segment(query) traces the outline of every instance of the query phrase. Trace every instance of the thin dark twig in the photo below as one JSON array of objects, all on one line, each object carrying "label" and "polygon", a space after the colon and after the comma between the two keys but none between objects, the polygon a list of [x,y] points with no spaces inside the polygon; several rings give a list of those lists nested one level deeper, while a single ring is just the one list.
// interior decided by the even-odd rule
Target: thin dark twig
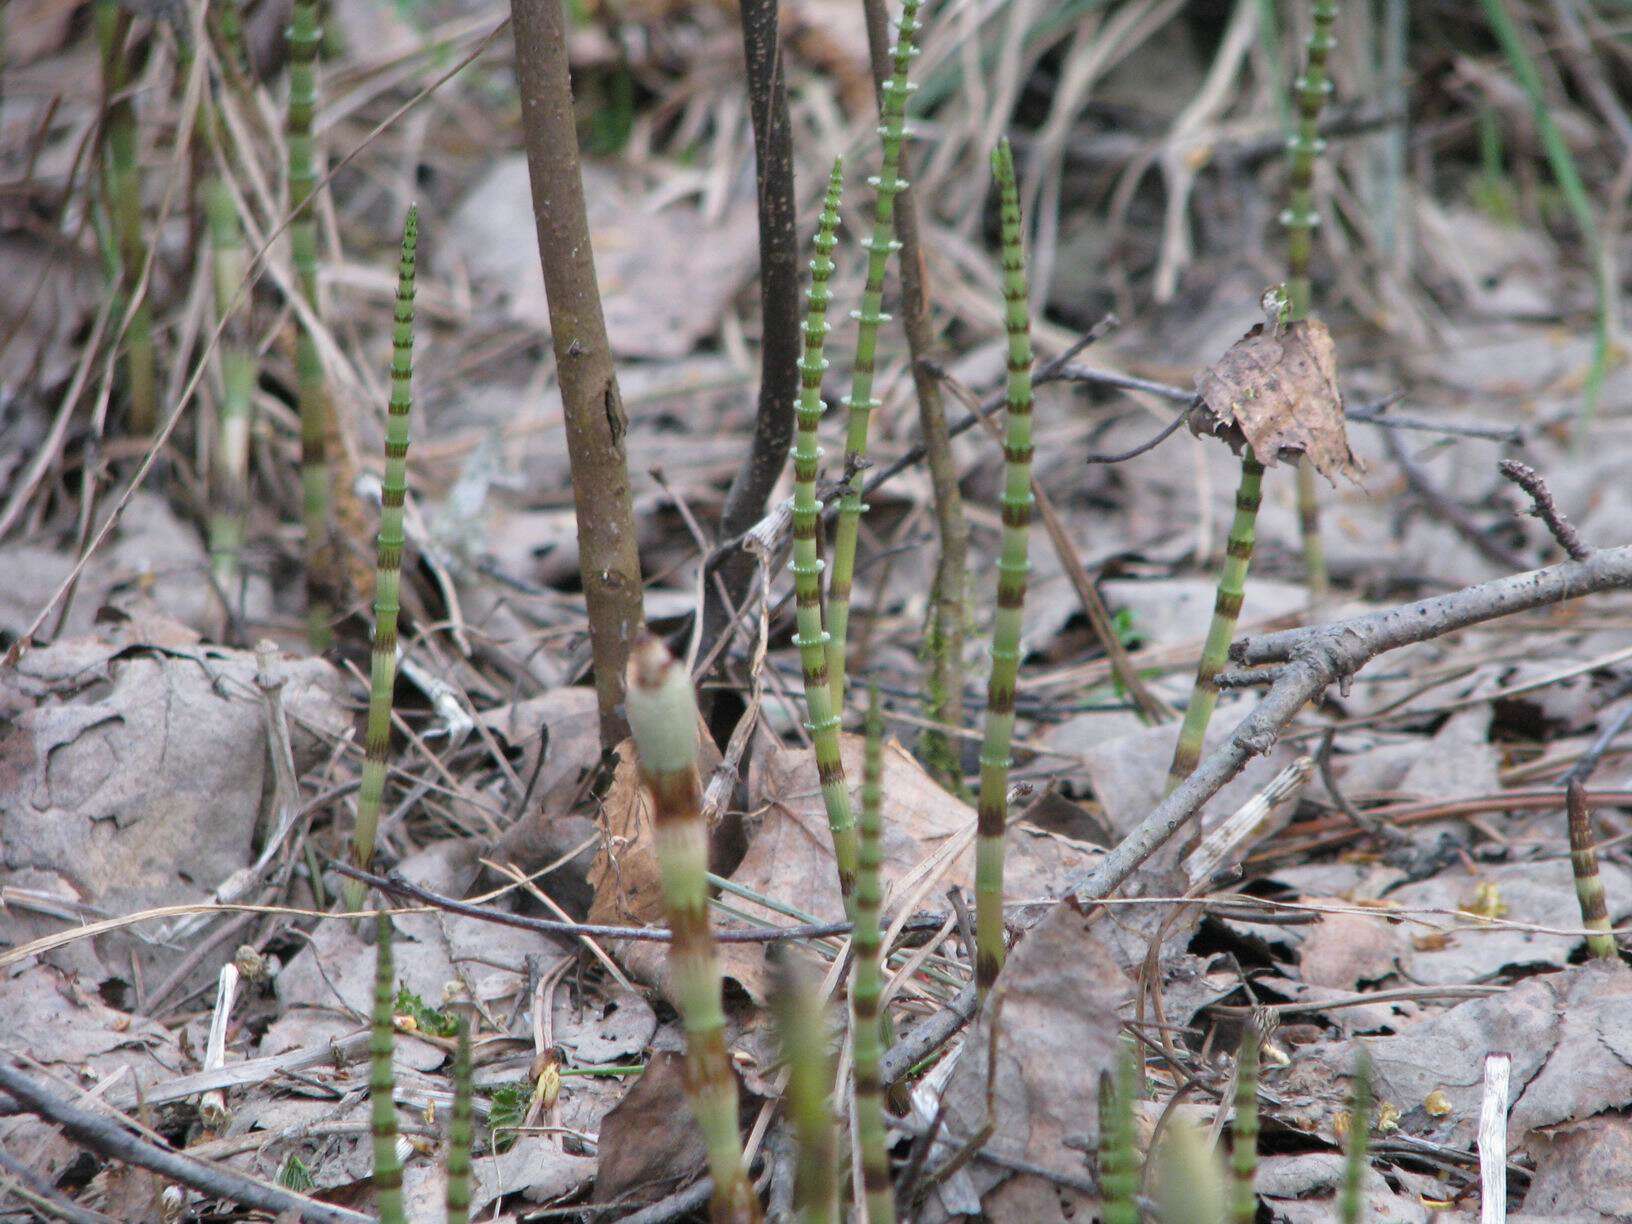
[{"label": "thin dark twig", "polygon": [[1491,538],[1464,507],[1436,487],[1423,468],[1410,457],[1393,433],[1384,433],[1384,443],[1391,459],[1399,468],[1418,497],[1447,522],[1484,557],[1505,569],[1522,571],[1527,563],[1518,553]]},{"label": "thin dark twig", "polygon": [[1375,836],[1396,843],[1405,840],[1403,832],[1390,823],[1363,812],[1354,806],[1338,785],[1332,767],[1331,758],[1337,727],[1331,726],[1324,732],[1316,757],[1316,763],[1321,779],[1329,794],[1340,809],[1356,826]]},{"label": "thin dark twig", "polygon": [[1560,781],[1566,788],[1572,781],[1584,787],[1613,742],[1625,729],[1632,716],[1632,702],[1629,702],[1603,729],[1588,748]]},{"label": "thin dark twig", "polygon": [[1498,461],[1498,469],[1501,475],[1519,486],[1530,498],[1533,504],[1529,514],[1542,520],[1555,540],[1574,561],[1587,559],[1592,550],[1582,542],[1576,529],[1557,506],[1553,495],[1542,476],[1529,465],[1510,459]]},{"label": "thin dark twig", "polygon": [[0,1168],[14,1176],[35,1196],[44,1202],[37,1209],[69,1221],[73,1224],[116,1224],[113,1217],[79,1207],[61,1195],[52,1185],[0,1147]]},{"label": "thin dark twig", "polygon": [[272,1213],[293,1213],[295,1219],[323,1224],[370,1224],[370,1217],[288,1191],[138,1138],[112,1120],[87,1111],[61,1099],[15,1067],[0,1064],[0,1085],[24,1110],[61,1127],[73,1140],[105,1157],[136,1165],[211,1196]]},{"label": "thin dark twig", "polygon": [[1187,419],[1190,409],[1190,405],[1188,401],[1171,422],[1149,440],[1123,452],[1106,454],[1090,454],[1084,461],[1088,464],[1113,464],[1127,461],[1154,449],[1179,429]]},{"label": "thin dark twig", "polygon": [[[672,934],[665,928],[582,923],[534,918],[446,897],[426,889],[395,873],[382,876],[369,873],[347,863],[336,861],[331,864],[335,871],[392,895],[412,900],[452,913],[539,933],[595,939],[671,943]],[[765,943],[843,935],[851,932],[851,923],[840,921],[780,927],[716,928],[713,938],[720,943]],[[903,930],[937,929],[945,916],[916,915],[903,923]]]}]

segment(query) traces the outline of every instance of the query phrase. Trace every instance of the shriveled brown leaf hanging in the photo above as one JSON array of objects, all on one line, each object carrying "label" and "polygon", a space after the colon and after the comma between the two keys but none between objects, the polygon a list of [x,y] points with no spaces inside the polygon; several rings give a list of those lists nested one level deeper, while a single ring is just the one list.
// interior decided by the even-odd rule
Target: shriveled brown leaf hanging
[{"label": "shriveled brown leaf hanging", "polygon": [[1338,473],[1355,482],[1363,468],[1349,448],[1332,338],[1326,326],[1316,319],[1281,325],[1257,324],[1198,379],[1198,401],[1189,418],[1194,433],[1221,435],[1237,453],[1249,443],[1260,461],[1267,465],[1307,455],[1316,469],[1332,483]]}]

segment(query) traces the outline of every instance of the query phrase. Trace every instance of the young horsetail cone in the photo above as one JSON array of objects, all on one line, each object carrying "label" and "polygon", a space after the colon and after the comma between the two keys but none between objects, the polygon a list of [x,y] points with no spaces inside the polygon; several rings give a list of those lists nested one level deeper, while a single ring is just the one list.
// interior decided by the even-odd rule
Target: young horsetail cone
[{"label": "young horsetail cone", "polygon": [[655,636],[643,631],[632,646],[627,669],[626,709],[635,744],[640,777],[650,797],[663,896],[673,940],[670,955],[672,990],[685,1035],[685,1084],[692,1108],[705,1137],[714,1188],[710,1213],[716,1224],[733,1224],[761,1219],[760,1207],[744,1168],[738,1125],[738,1093],[726,1046],[721,974],[714,952],[707,897],[708,837],[701,809],[702,790],[697,768],[699,718],[692,681],[686,669]]},{"label": "young horsetail cone", "polygon": [[992,162],[1001,195],[1003,289],[1008,340],[1004,493],[1002,497],[1002,545],[997,567],[997,587],[984,739],[981,753],[976,868],[976,984],[983,998],[995,981],[1004,959],[1003,879],[1010,754],[1015,719],[1014,702],[1024,602],[1027,588],[1029,530],[1032,516],[1031,463],[1033,454],[1030,320],[1018,193],[1010,144],[1004,140],[993,154]]},{"label": "young horsetail cone", "polygon": [[1595,959],[1617,960],[1618,952],[1607,909],[1606,896],[1598,865],[1591,810],[1579,779],[1570,778],[1566,789],[1569,836],[1572,870],[1584,928],[1595,933],[1586,936],[1588,954]]}]

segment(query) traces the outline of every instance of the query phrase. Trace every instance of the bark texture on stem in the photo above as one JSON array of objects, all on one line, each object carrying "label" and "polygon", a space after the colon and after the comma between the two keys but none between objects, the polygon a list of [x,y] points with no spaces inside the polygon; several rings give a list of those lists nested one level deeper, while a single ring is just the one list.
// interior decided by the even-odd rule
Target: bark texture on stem
[{"label": "bark texture on stem", "polygon": [[512,0],[512,10],[523,129],[574,491],[582,581],[587,606],[603,749],[610,750],[627,735],[627,722],[621,710],[625,667],[632,638],[642,623],[641,577],[624,442],[627,425],[602,311],[588,226],[560,0]]},{"label": "bark texture on stem", "polygon": [[[796,191],[786,85],[779,40],[777,0],[746,0],[742,7],[743,46],[755,152],[761,304],[761,377],[754,431],[748,456],[732,480],[721,516],[721,535],[728,538],[742,534],[758,520],[786,464],[794,426],[793,408],[798,385],[800,311]],[[727,593],[733,602],[741,601],[756,570],[752,554],[738,550],[721,570]],[[726,623],[726,611],[712,585],[705,587],[703,657]]]}]

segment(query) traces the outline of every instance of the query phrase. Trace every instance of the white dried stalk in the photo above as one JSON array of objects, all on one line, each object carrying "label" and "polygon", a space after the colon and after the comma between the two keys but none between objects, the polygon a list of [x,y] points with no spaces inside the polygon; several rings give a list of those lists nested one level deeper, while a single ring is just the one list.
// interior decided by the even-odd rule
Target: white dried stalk
[{"label": "white dried stalk", "polygon": [[1277,807],[1295,796],[1312,775],[1314,765],[1312,757],[1302,755],[1282,771],[1263,789],[1209,833],[1185,861],[1184,868],[1189,885],[1194,886],[1209,879],[1234,856],[1239,848],[1249,841]]},{"label": "white dried stalk", "polygon": [[1506,1224],[1506,1208],[1507,1112],[1511,1058],[1507,1053],[1487,1054],[1484,1066],[1483,1094],[1477,1144],[1481,1184],[1481,1224]]},{"label": "white dried stalk", "polygon": [[[225,1061],[225,1044],[227,1028],[240,976],[235,964],[229,962],[221,967],[209,1035],[202,1070],[208,1072],[223,1068]],[[229,1118],[223,1089],[213,1089],[201,1095],[199,1105],[200,1116],[206,1127],[213,1131],[220,1131]]]}]

